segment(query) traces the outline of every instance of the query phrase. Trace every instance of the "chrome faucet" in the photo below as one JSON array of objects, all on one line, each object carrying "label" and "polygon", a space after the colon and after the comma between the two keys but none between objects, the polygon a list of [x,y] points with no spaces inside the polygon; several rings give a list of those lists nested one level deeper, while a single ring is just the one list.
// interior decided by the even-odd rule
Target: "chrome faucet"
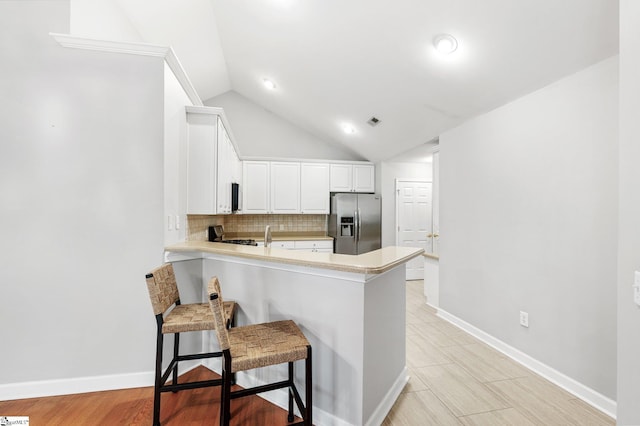
[{"label": "chrome faucet", "polygon": [[269,248],[272,242],[272,237],[270,227],[269,225],[266,225],[264,239],[264,246],[265,248]]}]

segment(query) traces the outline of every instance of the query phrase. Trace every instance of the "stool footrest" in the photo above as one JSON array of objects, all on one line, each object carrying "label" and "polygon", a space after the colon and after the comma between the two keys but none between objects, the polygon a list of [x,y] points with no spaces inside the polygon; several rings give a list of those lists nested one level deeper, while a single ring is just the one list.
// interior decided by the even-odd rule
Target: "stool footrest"
[{"label": "stool footrest", "polygon": [[232,400],[234,399],[246,396],[253,395],[264,392],[288,387],[292,384],[287,380],[279,382],[258,386],[254,387],[240,390],[233,391],[230,396]]},{"label": "stool footrest", "polygon": [[219,357],[220,357],[222,356],[222,352],[213,352],[209,353],[197,354],[184,355],[180,355],[177,357],[177,361],[193,360],[200,359]]},{"label": "stool footrest", "polygon": [[218,386],[222,384],[222,379],[215,379],[213,380],[201,381],[182,383],[176,384],[164,385],[160,390],[161,392],[178,391],[190,389],[202,388],[203,387]]}]

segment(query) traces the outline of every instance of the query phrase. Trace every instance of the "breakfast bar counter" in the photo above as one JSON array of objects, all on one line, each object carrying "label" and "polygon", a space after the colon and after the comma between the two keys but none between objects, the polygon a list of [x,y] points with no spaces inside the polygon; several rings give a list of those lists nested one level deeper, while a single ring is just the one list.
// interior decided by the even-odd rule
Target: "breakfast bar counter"
[{"label": "breakfast bar counter", "polygon": [[409,260],[422,254],[423,250],[409,247],[390,246],[359,255],[351,255],[302,251],[229,244],[201,241],[191,241],[177,244],[166,247],[167,259],[174,257],[179,253],[191,253],[190,257],[197,256],[200,252],[203,256],[208,253],[234,256],[240,258],[262,260],[272,262],[350,272],[369,274],[379,274],[403,264]]},{"label": "breakfast bar counter", "polygon": [[[421,248],[387,247],[364,254],[355,256],[207,242],[184,242],[165,247],[165,260],[173,264],[180,281],[191,287],[192,293],[205,302],[207,281],[214,276],[219,277],[224,298],[239,302],[238,325],[290,319],[300,326],[313,348],[313,371],[314,425],[376,425],[382,422],[408,380],[405,349],[405,265],[407,261],[422,254]],[[236,380],[240,386],[251,386],[285,378],[287,369],[272,368],[239,373]],[[288,406],[286,391],[275,391],[264,394],[265,398],[282,407]],[[216,338],[203,331],[202,340],[205,350],[215,350]],[[303,384],[302,367],[296,370],[296,382]],[[218,361],[211,360],[207,367],[219,372]]]}]

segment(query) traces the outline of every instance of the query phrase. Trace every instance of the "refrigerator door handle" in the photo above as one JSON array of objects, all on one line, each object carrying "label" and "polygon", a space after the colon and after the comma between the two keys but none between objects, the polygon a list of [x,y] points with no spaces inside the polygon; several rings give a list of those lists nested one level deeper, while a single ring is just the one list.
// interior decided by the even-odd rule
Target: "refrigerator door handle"
[{"label": "refrigerator door handle", "polygon": [[359,239],[360,235],[359,228],[359,211],[357,208],[354,212],[354,234],[355,242],[357,243]]},{"label": "refrigerator door handle", "polygon": [[361,238],[361,216],[359,208],[357,211],[357,240],[358,242]]}]

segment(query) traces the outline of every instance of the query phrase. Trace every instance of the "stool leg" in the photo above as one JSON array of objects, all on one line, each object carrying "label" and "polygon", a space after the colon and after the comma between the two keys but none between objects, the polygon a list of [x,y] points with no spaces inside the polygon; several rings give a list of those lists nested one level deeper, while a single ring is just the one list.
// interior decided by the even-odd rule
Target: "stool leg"
[{"label": "stool leg", "polygon": [[[176,360],[173,370],[173,383],[171,383],[175,385],[178,384],[178,364],[177,360],[179,352],[179,343],[180,333],[175,333],[174,336],[174,349],[173,354],[174,360]],[[173,393],[177,393],[177,390],[174,390]]]},{"label": "stool leg", "polygon": [[288,391],[289,395],[288,404],[288,417],[287,419],[289,423],[294,422],[293,403],[293,392],[291,388],[293,384],[294,372],[293,362],[288,362],[288,373],[289,387]]},{"label": "stool leg", "polygon": [[160,392],[162,372],[162,363],[163,335],[159,326],[157,334],[156,360],[155,371],[154,394],[153,422],[153,426],[159,426],[160,424],[159,418],[160,412],[160,404],[161,392]]},{"label": "stool leg", "polygon": [[305,363],[305,392],[306,396],[305,407],[306,414],[304,416],[304,425],[312,426],[312,360],[312,351],[311,346],[307,346],[307,357]]},{"label": "stool leg", "polygon": [[223,351],[223,361],[224,359],[223,376],[222,388],[223,394],[221,404],[221,419],[220,426],[229,426],[230,420],[230,393],[232,373],[231,363],[231,359],[228,350]]},{"label": "stool leg", "polygon": [[220,396],[219,419],[219,424],[220,426],[224,425],[225,413],[224,415],[225,399],[225,376],[226,374],[224,370],[224,365],[222,368],[221,375],[222,383],[220,387]]},{"label": "stool leg", "polygon": [[[227,325],[227,329],[231,328],[236,326],[236,320],[235,313],[236,315],[235,309],[233,313],[232,311],[232,316],[230,320]],[[235,385],[237,383],[236,380],[236,374],[234,373],[232,373],[231,378],[231,385]]]}]

